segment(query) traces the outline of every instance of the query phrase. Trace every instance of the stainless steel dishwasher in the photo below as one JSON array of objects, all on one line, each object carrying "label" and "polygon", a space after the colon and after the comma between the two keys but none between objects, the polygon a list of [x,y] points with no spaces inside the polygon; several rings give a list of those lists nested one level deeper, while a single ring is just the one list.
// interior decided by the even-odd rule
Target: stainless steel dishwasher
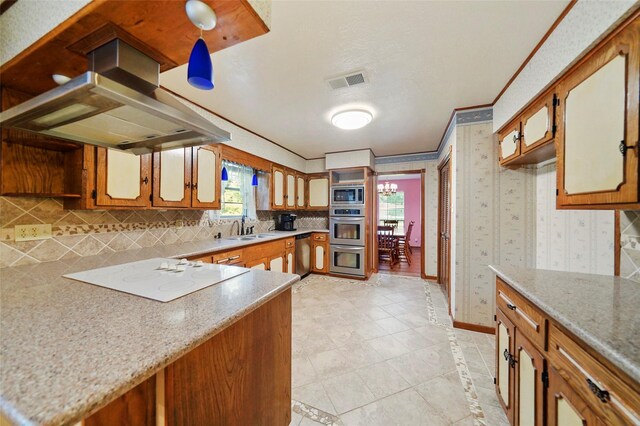
[{"label": "stainless steel dishwasher", "polygon": [[304,234],[300,234],[296,236],[296,273],[303,278],[309,274],[310,268],[310,262],[311,246],[310,241],[311,233],[306,233]]}]

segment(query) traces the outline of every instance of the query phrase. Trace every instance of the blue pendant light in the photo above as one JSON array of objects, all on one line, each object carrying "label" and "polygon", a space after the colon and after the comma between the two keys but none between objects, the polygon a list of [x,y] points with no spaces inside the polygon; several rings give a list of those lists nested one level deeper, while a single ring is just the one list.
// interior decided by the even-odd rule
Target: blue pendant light
[{"label": "blue pendant light", "polygon": [[229,180],[228,173],[226,167],[223,167],[221,174],[221,180],[226,182],[227,181]]},{"label": "blue pendant light", "polygon": [[196,42],[191,52],[188,65],[187,79],[190,85],[202,90],[210,90],[214,88],[213,70],[210,53],[202,36],[203,31],[215,28],[217,21],[217,17],[214,11],[205,3],[199,0],[188,0],[185,5],[186,13],[192,23],[200,29],[200,37]]},{"label": "blue pendant light", "polygon": [[188,81],[190,85],[202,90],[212,90],[214,87],[212,61],[207,47],[205,41],[200,37],[196,42],[191,52],[188,64]]},{"label": "blue pendant light", "polygon": [[258,180],[257,175],[254,170],[254,173],[252,179],[252,186],[257,187],[258,185]]}]

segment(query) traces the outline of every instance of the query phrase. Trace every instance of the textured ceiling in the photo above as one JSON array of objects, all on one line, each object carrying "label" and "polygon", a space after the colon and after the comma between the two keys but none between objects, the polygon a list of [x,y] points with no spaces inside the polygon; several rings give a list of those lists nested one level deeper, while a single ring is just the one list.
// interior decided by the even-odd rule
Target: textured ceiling
[{"label": "textured ceiling", "polygon": [[[275,1],[272,10],[272,29],[270,33],[216,53],[213,57],[216,88],[212,91],[198,91],[186,83],[186,65],[161,74],[161,85],[307,158],[315,158],[331,152],[371,147],[376,156],[428,151],[436,149],[453,108],[490,103],[525,59],[567,4],[568,0],[556,1]],[[374,114],[374,121],[364,129],[350,131],[340,130],[330,125],[330,117],[335,112],[348,107],[367,108]],[[370,78],[368,84],[332,91],[324,79],[363,68]]]}]

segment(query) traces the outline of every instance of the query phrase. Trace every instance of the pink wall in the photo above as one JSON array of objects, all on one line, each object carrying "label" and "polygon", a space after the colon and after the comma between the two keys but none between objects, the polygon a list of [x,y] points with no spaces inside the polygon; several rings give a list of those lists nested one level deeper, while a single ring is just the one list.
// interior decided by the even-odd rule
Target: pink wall
[{"label": "pink wall", "polygon": [[384,175],[378,177],[378,183],[382,183],[386,182],[398,184],[398,191],[403,191],[405,194],[405,227],[407,227],[410,221],[415,221],[411,236],[411,246],[421,246],[421,234],[420,230],[422,225],[420,220],[421,214],[421,182],[420,178],[401,180],[385,180]]}]

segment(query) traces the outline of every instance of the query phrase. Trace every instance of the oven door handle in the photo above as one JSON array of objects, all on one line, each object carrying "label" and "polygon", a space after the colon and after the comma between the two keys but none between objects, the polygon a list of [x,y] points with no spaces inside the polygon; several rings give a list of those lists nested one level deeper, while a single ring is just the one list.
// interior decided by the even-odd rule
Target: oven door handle
[{"label": "oven door handle", "polygon": [[330,219],[334,220],[332,221],[334,222],[349,221],[347,222],[364,221],[364,218],[362,217],[335,217]]},{"label": "oven door handle", "polygon": [[363,247],[346,246],[332,245],[331,247],[334,251],[338,250],[343,251],[361,251],[365,248]]}]

